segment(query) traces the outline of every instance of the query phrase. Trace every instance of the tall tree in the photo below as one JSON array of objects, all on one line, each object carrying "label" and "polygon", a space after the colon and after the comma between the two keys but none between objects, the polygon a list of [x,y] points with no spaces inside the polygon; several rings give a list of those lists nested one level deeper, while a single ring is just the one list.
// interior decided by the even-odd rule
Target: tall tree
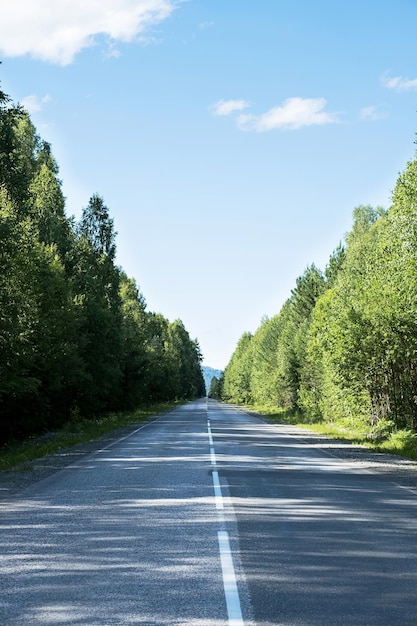
[{"label": "tall tree", "polygon": [[28,217],[23,220],[4,189],[0,193],[0,378],[2,382],[0,392],[0,411],[4,436],[14,436],[44,427],[49,427],[54,419],[56,423],[68,417],[71,406],[71,382],[78,367],[76,353],[74,320],[70,293],[63,266],[54,245],[48,246],[38,241],[36,231]]},{"label": "tall tree", "polygon": [[253,335],[246,331],[239,340],[236,348],[224,372],[223,397],[226,400],[238,403],[250,403],[252,399],[251,383],[252,361],[252,343]]},{"label": "tall tree", "polygon": [[96,194],[92,196],[77,225],[65,216],[65,202],[56,164],[49,144],[41,140],[29,116],[21,107],[13,105],[7,95],[0,90],[0,441],[60,425],[75,409],[88,417],[110,409],[124,409],[152,401],[194,397],[205,392],[200,365],[201,355],[198,342],[191,340],[181,321],[171,323],[161,315],[146,312],[146,303],[136,286],[115,264],[116,249],[114,223],[102,198]]},{"label": "tall tree", "polygon": [[148,314],[146,310],[146,302],[144,297],[140,292],[134,280],[127,277],[123,271],[120,277],[120,293],[122,312],[122,378],[120,386],[120,400],[122,408],[133,408],[148,401],[149,393],[149,378],[148,374],[149,358],[147,346],[148,334]]},{"label": "tall tree", "polygon": [[32,220],[38,231],[38,236],[39,240],[47,245],[56,245],[59,254],[64,263],[66,262],[67,256],[71,249],[73,238],[71,230],[71,224],[65,214],[65,199],[62,192],[61,183],[56,175],[55,168],[51,168],[47,163],[43,163],[35,173],[29,187],[30,197],[30,213]]},{"label": "tall tree", "polygon": [[84,364],[85,376],[85,384],[79,395],[79,404],[83,413],[92,414],[111,408],[118,396],[118,388],[122,375],[121,367],[122,357],[122,314],[120,296],[120,272],[114,262],[116,250],[113,222],[101,197],[93,195],[87,207],[83,211],[78,230],[79,235],[73,260],[73,289],[78,310],[79,330],[79,353]]}]

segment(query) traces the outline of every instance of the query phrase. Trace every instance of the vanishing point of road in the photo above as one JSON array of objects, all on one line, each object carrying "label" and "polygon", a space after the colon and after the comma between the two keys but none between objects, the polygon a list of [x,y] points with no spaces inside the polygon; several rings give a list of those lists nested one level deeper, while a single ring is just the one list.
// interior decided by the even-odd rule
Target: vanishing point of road
[{"label": "vanishing point of road", "polygon": [[239,409],[205,399],[190,403],[169,412],[3,500],[0,504],[0,625],[5,626],[401,626],[417,625],[417,490],[397,473],[380,469],[335,453],[336,447],[292,426],[270,424]]}]

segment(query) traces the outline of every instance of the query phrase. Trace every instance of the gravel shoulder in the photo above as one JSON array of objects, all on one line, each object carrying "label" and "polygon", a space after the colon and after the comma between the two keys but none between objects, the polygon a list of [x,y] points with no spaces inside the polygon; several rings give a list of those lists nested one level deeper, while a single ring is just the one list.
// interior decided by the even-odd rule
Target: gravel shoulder
[{"label": "gravel shoulder", "polygon": [[[283,426],[309,445],[314,445],[315,449],[320,449],[330,455],[347,461],[354,464],[358,469],[362,469],[383,475],[389,480],[407,488],[417,490],[417,463],[397,455],[378,452],[364,446],[352,444],[347,441],[329,438],[309,430],[282,422]],[[245,411],[267,423],[279,427],[279,423],[268,419],[268,417],[252,411]]]},{"label": "gravel shoulder", "polygon": [[0,501],[8,498],[17,494],[26,488],[46,478],[52,474],[76,462],[81,458],[87,455],[92,454],[158,417],[156,416],[136,425],[132,425],[110,432],[96,440],[63,448],[51,454],[41,457],[37,459],[19,464],[10,470],[0,471]]}]

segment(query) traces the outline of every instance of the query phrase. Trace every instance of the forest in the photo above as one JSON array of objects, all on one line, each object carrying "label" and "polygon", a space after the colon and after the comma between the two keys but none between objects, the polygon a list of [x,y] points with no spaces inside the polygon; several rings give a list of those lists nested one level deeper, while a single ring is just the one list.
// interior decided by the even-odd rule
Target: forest
[{"label": "forest", "polygon": [[245,332],[240,339],[221,379],[216,381],[212,394],[226,401],[241,404],[275,407],[281,411],[298,412],[307,416],[310,421],[325,422],[361,432],[370,439],[381,440],[388,437],[415,438],[417,427],[417,161],[415,157],[398,177],[388,211],[379,207],[359,206],[353,210],[353,227],[330,257],[324,272],[313,265],[309,266],[299,278],[279,313],[270,319],[264,319],[254,334]]},{"label": "forest", "polygon": [[145,299],[134,280],[116,265],[116,231],[107,206],[99,195],[93,194],[78,221],[66,215],[62,184],[58,176],[58,166],[51,152],[51,146],[40,138],[27,112],[0,90],[0,443],[53,429],[78,416],[89,418],[110,411],[123,411],[155,402],[194,398],[206,395],[201,366],[202,357],[197,339],[192,341],[181,320],[170,322],[161,313],[148,312]]}]

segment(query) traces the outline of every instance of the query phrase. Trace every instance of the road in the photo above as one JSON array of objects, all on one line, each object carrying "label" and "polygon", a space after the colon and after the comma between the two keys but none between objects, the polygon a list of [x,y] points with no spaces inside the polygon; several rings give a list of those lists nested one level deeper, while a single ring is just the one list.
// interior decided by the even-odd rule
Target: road
[{"label": "road", "polygon": [[41,481],[0,503],[0,625],[9,626],[67,625],[72,626],[314,626],[417,626],[417,490],[397,484],[395,476],[363,468],[359,463],[335,457],[293,426],[273,426],[240,410],[203,399],[178,408]]}]

